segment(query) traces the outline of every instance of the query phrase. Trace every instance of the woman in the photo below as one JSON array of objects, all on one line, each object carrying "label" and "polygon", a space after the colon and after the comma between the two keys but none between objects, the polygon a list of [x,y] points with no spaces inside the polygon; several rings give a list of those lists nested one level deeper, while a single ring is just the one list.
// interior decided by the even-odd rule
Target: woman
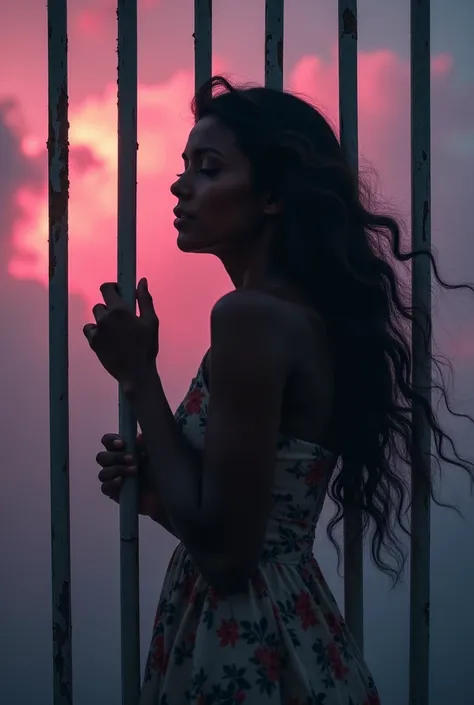
[{"label": "woman", "polygon": [[[311,105],[289,94],[261,88],[237,89],[218,76],[194,98],[195,124],[183,153],[184,169],[170,189],[177,200],[175,225],[181,251],[211,253],[220,259],[236,289],[219,300],[211,312],[211,346],[175,416],[170,410],[157,372],[158,321],[145,279],[137,285],[138,317],[123,302],[114,283],[101,286],[104,302],[93,308],[96,323],[85,326],[85,334],[106,370],[120,382],[129,398],[143,433],[139,455],[128,454],[120,437],[109,434],[102,439],[106,450],[98,454],[103,492],[117,500],[123,478],[140,470],[142,511],[181,539],[169,565],[157,612],[140,705],[224,704],[244,702],[249,705],[373,705],[380,702],[371,676],[312,555],[315,528],[327,491],[340,509],[328,528],[329,536],[347,509],[360,509],[366,526],[372,526],[372,556],[378,567],[397,578],[405,556],[394,529],[401,521],[406,485],[399,461],[409,461],[411,442],[410,403],[419,400],[437,441],[441,458],[470,470],[471,466],[456,455],[449,461],[443,454],[444,435],[430,407],[410,385],[411,359],[406,327],[412,317],[389,257],[402,262],[413,255],[401,253],[399,228],[393,219],[371,212],[361,201],[357,177],[350,169],[331,127]],[[417,467],[422,479],[432,487],[427,469]]]}]

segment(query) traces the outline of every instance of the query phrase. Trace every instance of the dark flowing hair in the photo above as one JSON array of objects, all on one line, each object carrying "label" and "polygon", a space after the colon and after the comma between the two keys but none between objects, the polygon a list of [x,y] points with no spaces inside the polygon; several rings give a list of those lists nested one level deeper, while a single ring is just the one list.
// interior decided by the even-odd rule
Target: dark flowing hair
[{"label": "dark flowing hair", "polygon": [[[472,286],[448,284],[440,278],[434,257],[428,250],[402,252],[400,227],[392,217],[374,212],[373,197],[350,165],[330,125],[314,106],[290,93],[259,87],[234,87],[225,79],[216,75],[195,96],[191,107],[196,121],[212,115],[233,131],[240,147],[252,164],[256,189],[266,189],[283,203],[283,228],[273,244],[272,265],[287,276],[326,322],[335,368],[339,466],[329,488],[329,495],[336,505],[336,512],[326,530],[340,557],[340,551],[333,534],[336,525],[351,509],[361,511],[363,533],[372,528],[371,555],[376,565],[398,581],[407,555],[396,526],[409,534],[404,519],[409,488],[402,467],[410,465],[413,442],[412,407],[417,404],[430,427],[436,451],[431,458],[465,469],[473,479],[474,465],[459,455],[451,437],[442,429],[430,401],[412,383],[411,326],[419,326],[432,361],[440,371],[441,360],[430,353],[431,319],[428,311],[422,312],[422,320],[412,308],[409,291],[395,271],[396,262],[406,263],[416,257],[429,257],[437,282],[446,289],[468,288]],[[436,503],[429,464],[421,459],[411,468]],[[451,409],[441,373],[441,382],[432,385],[441,395],[449,412],[457,416],[472,419]]]}]

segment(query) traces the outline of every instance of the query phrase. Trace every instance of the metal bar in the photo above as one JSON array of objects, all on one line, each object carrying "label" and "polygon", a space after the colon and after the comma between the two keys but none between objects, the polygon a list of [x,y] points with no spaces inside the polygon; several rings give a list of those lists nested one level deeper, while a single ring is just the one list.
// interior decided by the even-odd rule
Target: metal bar
[{"label": "metal bar", "polygon": [[48,35],[48,135],[49,227],[49,376],[50,398],[50,476],[53,652],[53,705],[72,705],[71,591],[70,545],[69,444],[68,328],[68,209],[69,187],[67,10],[67,0],[49,0],[47,7]]},{"label": "metal bar", "polygon": [[[411,0],[411,168],[412,190],[411,202],[412,220],[412,249],[431,249],[431,185],[430,181],[431,159],[430,82],[430,0]],[[412,472],[411,542],[410,597],[410,644],[409,705],[428,705],[429,695],[429,616],[430,594],[430,495],[428,487],[419,479],[420,475]],[[431,402],[431,340],[427,348],[425,343],[427,332],[421,311],[431,312],[431,263],[427,257],[412,260],[412,304],[419,326],[412,326],[413,386],[427,401]],[[431,432],[419,404],[414,404],[412,412],[413,436],[412,470],[418,468],[421,462],[427,463],[430,471]]]},{"label": "metal bar", "polygon": [[[341,146],[354,170],[358,172],[358,82],[357,59],[357,0],[339,0],[338,5],[339,91],[339,113]],[[344,604],[345,620],[361,651],[364,644],[363,603],[363,552],[362,519],[360,512],[352,511],[346,513],[344,520]]]},{"label": "metal bar", "polygon": [[[118,0],[117,10],[118,30],[118,283],[122,296],[135,308],[136,278],[137,166],[137,100],[138,80],[137,57],[137,0]],[[140,637],[139,614],[139,534],[138,511],[138,486],[136,478],[128,478],[122,490],[120,501],[120,564],[122,705],[137,705],[140,692]],[[123,393],[119,389],[119,428],[128,448],[135,448],[137,426]]]},{"label": "metal bar", "polygon": [[284,21],[284,0],[266,0],[265,5],[265,86],[272,89],[283,90],[283,43]]},{"label": "metal bar", "polygon": [[195,89],[196,93],[211,77],[212,73],[212,0],[194,0],[194,53]]}]

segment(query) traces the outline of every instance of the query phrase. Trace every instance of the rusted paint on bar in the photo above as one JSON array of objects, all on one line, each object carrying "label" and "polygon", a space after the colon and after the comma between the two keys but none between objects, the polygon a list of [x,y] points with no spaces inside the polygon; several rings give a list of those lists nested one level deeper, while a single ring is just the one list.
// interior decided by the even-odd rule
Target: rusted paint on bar
[{"label": "rusted paint on bar", "polygon": [[194,0],[194,60],[195,82],[195,90],[197,91],[210,79],[212,72],[212,0]]},{"label": "rusted paint on bar", "polygon": [[68,208],[69,186],[67,20],[67,0],[50,0],[47,6],[48,32],[48,148],[49,268],[49,356],[50,400],[50,472],[51,518],[52,606],[53,652],[53,705],[72,705],[71,592],[69,476],[69,398],[68,375]]},{"label": "rusted paint on bar", "polygon": [[281,90],[283,89],[283,56],[284,24],[284,0],[266,0],[265,7],[265,85],[270,88]]},{"label": "rusted paint on bar", "polygon": [[[137,64],[137,0],[118,0],[117,10],[118,30],[118,285],[123,296],[135,309],[136,276],[137,172],[137,93],[138,87]],[[139,617],[139,534],[138,511],[138,485],[135,478],[130,478],[125,481],[120,500],[120,562],[122,705],[137,705],[140,691],[140,640]],[[134,448],[137,427],[129,406],[121,391],[119,391],[119,429],[129,448]]]},{"label": "rusted paint on bar", "polygon": [[[358,171],[358,84],[357,61],[357,0],[339,0],[338,7],[339,84],[339,103],[340,137],[342,147],[353,169]],[[344,603],[345,620],[359,647],[362,652],[364,641],[363,608],[363,553],[362,518],[358,511],[346,515],[344,522]]]},{"label": "rusted paint on bar", "polygon": [[[430,0],[411,0],[411,113],[412,249],[431,249],[431,190],[430,175],[431,163],[430,154],[431,132],[430,107]],[[410,646],[409,705],[429,705],[429,615],[430,593],[430,497],[428,489],[412,475],[410,600]],[[413,326],[412,339],[413,369],[413,384],[427,400],[431,401],[431,349],[426,349],[424,339],[427,332]],[[415,312],[420,310],[431,311],[431,267],[428,258],[416,258],[412,263],[412,302]],[[416,467],[422,458],[430,464],[431,432],[418,404],[413,406],[413,444],[412,467]],[[426,324],[421,315],[419,321],[422,327]]]}]

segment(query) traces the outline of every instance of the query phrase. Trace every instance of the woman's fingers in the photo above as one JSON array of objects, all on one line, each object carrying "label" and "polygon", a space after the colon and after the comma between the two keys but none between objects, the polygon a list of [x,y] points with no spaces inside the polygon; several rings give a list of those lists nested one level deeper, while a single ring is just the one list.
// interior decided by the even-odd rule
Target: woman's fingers
[{"label": "woman's fingers", "polygon": [[116,501],[118,501],[122,484],[123,484],[123,479],[119,477],[113,480],[102,483],[101,488],[102,493],[106,496]]},{"label": "woman's fingers", "polygon": [[[119,500],[120,493],[123,482],[126,477],[137,475],[137,467],[135,459],[133,455],[125,453],[126,445],[120,435],[116,434],[105,434],[100,441],[106,450],[98,453],[96,457],[96,461],[102,468],[98,474],[98,478],[101,483],[101,490],[103,494],[115,501]],[[137,449],[141,455],[143,451],[143,441],[140,433],[137,439]]]},{"label": "woman's fingers", "polygon": [[118,434],[110,433],[104,435],[101,440],[102,445],[109,451],[124,450],[125,448],[125,444],[122,438]]},{"label": "woman's fingers", "polygon": [[122,465],[113,465],[115,466],[105,467],[98,473],[98,477],[99,481],[104,482],[112,481],[116,479],[121,479],[126,477],[133,476],[137,474],[137,470],[136,466],[132,465],[128,466]]},{"label": "woman's fingers", "polygon": [[100,451],[96,457],[96,462],[103,467],[106,467],[122,465],[134,465],[134,459],[133,455],[129,454],[125,454],[122,452]]}]

